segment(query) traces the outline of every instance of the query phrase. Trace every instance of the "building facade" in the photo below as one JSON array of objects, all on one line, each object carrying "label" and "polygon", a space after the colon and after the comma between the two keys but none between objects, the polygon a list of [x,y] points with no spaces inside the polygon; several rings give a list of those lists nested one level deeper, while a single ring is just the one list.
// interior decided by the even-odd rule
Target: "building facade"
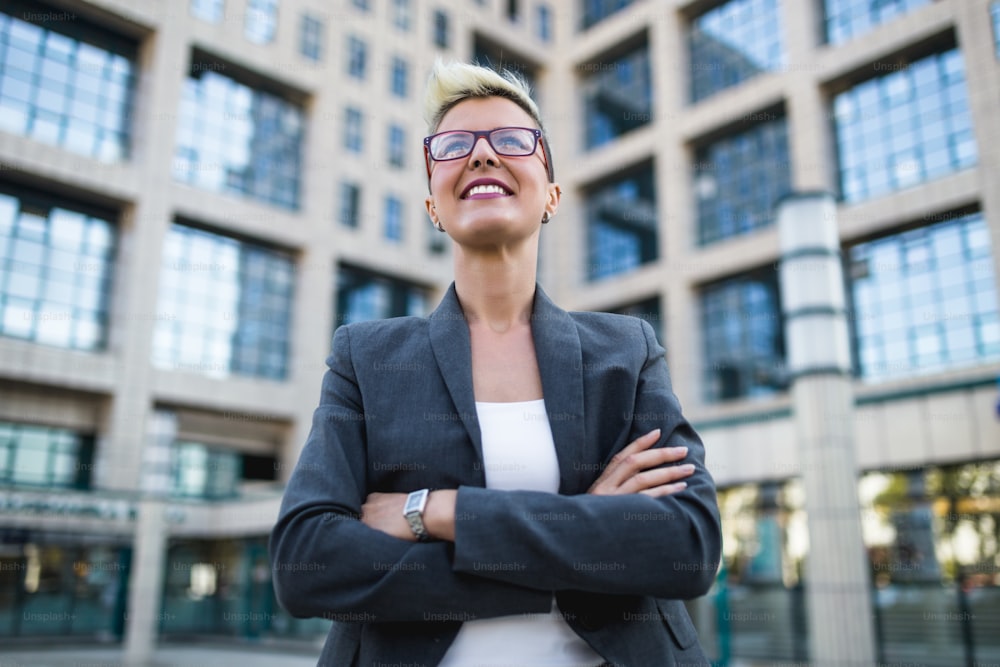
[{"label": "building facade", "polygon": [[995,0],[575,0],[564,2],[498,0],[186,0],[176,3],[112,0],[10,0],[0,11],[0,638],[63,636],[113,641],[124,633],[139,497],[166,502],[168,529],[159,631],[165,637],[198,634],[315,640],[327,621],[292,619],[273,603],[265,540],[309,425],[334,327],[358,319],[427,313],[450,281],[450,249],[425,218],[419,96],[434,57],[470,59],[518,71],[534,83],[548,128],[564,204],[543,231],[539,281],[563,308],[631,313],[649,319],[665,344],[675,389],[704,440],[719,489],[726,543],[716,589],[691,606],[706,647],[715,656],[799,661],[809,657],[803,569],[809,550],[781,314],[774,204],[787,193],[821,190],[836,196],[854,355],[858,481],[880,660],[933,665],[1000,661],[1000,470],[998,274],[1000,229],[1000,3]]}]

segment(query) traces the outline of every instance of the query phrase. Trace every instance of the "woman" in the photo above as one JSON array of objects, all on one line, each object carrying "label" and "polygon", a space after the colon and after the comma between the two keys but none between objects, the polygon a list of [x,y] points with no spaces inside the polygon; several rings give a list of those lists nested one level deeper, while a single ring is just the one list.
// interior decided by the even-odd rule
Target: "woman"
[{"label": "woman", "polygon": [[630,667],[707,664],[681,600],[704,595],[714,579],[721,541],[715,493],[700,440],[684,419],[670,385],[663,351],[648,324],[636,318],[600,313],[568,313],[555,306],[535,283],[540,228],[556,214],[561,196],[538,111],[521,79],[470,64],[437,65],[428,84],[427,113],[431,134],[424,142],[430,192],[425,204],[432,223],[453,240],[455,281],[429,318],[403,318],[346,325],[337,330],[310,436],[288,485],[271,543],[275,587],[280,603],[296,616],[322,616],[334,620],[320,660],[321,665],[626,665]]}]

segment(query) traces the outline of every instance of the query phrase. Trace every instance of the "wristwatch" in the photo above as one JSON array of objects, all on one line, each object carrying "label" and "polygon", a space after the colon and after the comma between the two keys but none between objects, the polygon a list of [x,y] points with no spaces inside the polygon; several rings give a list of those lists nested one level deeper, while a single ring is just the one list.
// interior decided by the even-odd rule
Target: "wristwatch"
[{"label": "wristwatch", "polygon": [[423,514],[429,494],[429,489],[425,488],[417,491],[411,492],[408,496],[403,510],[403,514],[409,525],[412,531],[419,541],[424,542],[429,541],[431,538],[424,525],[423,518]]}]

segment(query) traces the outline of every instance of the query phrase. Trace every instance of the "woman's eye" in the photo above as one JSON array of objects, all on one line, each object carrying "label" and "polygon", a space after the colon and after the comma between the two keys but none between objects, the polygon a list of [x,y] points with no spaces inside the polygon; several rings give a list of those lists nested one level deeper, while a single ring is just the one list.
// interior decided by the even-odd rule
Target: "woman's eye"
[{"label": "woman's eye", "polygon": [[507,134],[494,138],[495,145],[499,149],[508,152],[524,152],[528,150],[529,146],[524,137],[516,134]]},{"label": "woman's eye", "polygon": [[442,157],[450,157],[462,155],[469,152],[469,142],[467,138],[463,137],[445,138],[440,144],[437,152]]}]

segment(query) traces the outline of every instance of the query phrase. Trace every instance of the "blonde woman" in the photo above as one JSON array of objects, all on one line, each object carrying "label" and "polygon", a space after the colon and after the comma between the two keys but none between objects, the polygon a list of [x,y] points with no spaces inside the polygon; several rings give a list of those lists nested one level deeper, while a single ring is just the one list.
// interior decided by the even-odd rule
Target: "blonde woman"
[{"label": "blonde woman", "polygon": [[704,449],[672,393],[663,351],[648,324],[639,319],[602,313],[569,313],[557,307],[536,283],[539,234],[557,213],[561,195],[538,109],[519,77],[468,64],[437,65],[428,84],[426,107],[430,135],[423,141],[430,189],[425,205],[431,221],[453,244],[454,282],[429,318],[402,318],[345,325],[337,330],[310,436],[288,485],[271,543],[275,587],[280,603],[297,616],[321,616],[334,620],[319,663],[338,667],[398,664],[459,667],[497,665],[658,667],[707,664],[682,600],[704,595],[714,578],[722,544],[714,485],[704,465]]}]

